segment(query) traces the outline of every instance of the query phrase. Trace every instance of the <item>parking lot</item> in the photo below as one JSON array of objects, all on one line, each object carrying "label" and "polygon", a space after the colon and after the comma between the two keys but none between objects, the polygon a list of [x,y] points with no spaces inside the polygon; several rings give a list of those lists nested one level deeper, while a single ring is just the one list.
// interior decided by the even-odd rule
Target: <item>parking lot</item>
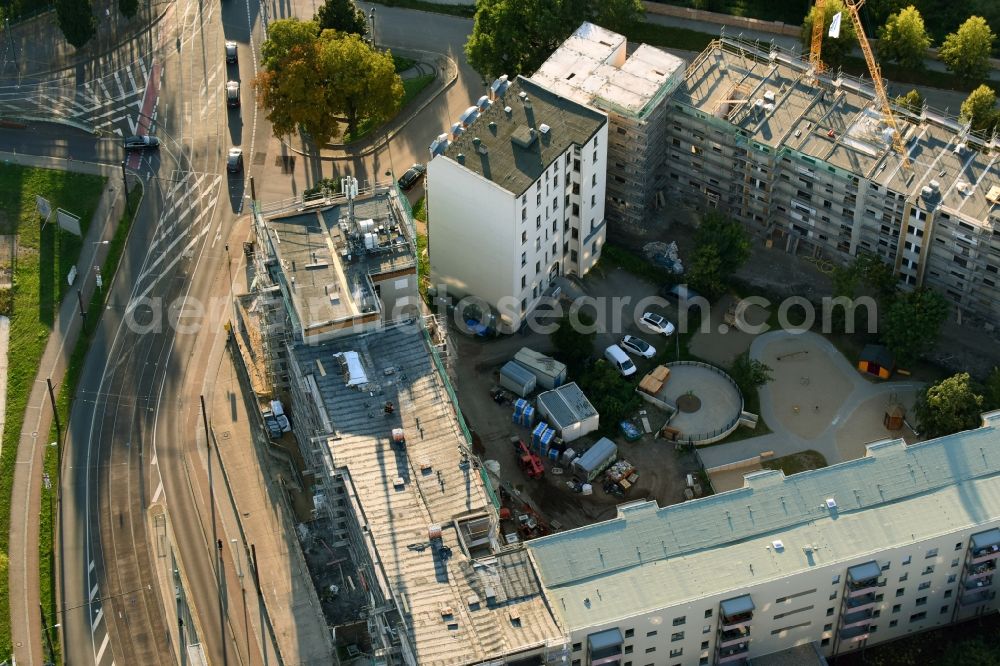
[{"label": "parking lot", "polygon": [[[568,529],[612,517],[617,504],[638,499],[654,499],[662,506],[683,501],[687,474],[697,474],[699,467],[694,453],[676,451],[674,444],[647,434],[633,442],[626,442],[620,431],[613,438],[619,448],[619,457],[629,460],[641,472],[637,483],[623,499],[606,493],[595,482],[593,495],[584,496],[567,487],[567,475],[552,474],[553,462],[545,460],[546,476],[539,480],[528,479],[519,468],[510,437],[516,435],[528,442],[531,430],[512,423],[512,407],[497,405],[489,391],[497,384],[499,368],[513,357],[523,345],[548,354],[553,349],[547,335],[532,332],[487,340],[469,337],[453,332],[453,352],[456,356],[454,367],[460,404],[464,415],[476,437],[477,454],[485,460],[497,460],[500,464],[500,475],[504,482],[530,502],[543,518],[559,528]],[[595,337],[594,355],[599,357],[607,346],[620,341],[624,334],[637,335],[659,349],[670,349],[676,337],[659,336],[635,324],[635,316],[646,310],[657,312],[676,322],[676,310],[655,296],[655,288],[622,270],[614,269],[585,279],[580,285],[586,294],[596,299],[598,332]],[[645,415],[654,434],[667,419],[667,414],[644,403]],[[654,367],[655,361],[631,356],[639,371],[631,379],[636,380]],[[592,443],[599,438],[594,432],[571,444],[575,450]],[[565,294],[574,290],[568,284]]]}]

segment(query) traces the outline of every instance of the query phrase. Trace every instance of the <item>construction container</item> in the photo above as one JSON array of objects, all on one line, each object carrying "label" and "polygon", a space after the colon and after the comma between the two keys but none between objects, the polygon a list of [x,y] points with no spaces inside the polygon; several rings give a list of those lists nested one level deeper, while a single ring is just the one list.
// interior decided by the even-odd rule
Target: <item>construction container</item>
[{"label": "construction container", "polygon": [[589,482],[595,479],[617,459],[617,447],[614,442],[606,438],[602,437],[589,449],[572,462],[573,474],[582,481]]},{"label": "construction container", "polygon": [[514,361],[509,361],[500,369],[500,376],[499,385],[508,390],[523,398],[531,393],[535,390],[537,381],[535,375],[527,369]]},{"label": "construction container", "polygon": [[543,392],[537,398],[538,411],[553,427],[564,441],[569,442],[599,429],[599,417],[598,413],[574,381],[553,390]]},{"label": "construction container", "polygon": [[531,447],[536,450],[540,441],[542,436],[548,429],[548,424],[541,422],[534,426],[532,431],[531,442]]},{"label": "construction container", "polygon": [[535,351],[527,347],[522,347],[514,357],[514,361],[532,373],[536,378],[538,388],[549,390],[553,389],[565,383],[567,375],[567,368],[564,364],[548,356]]}]

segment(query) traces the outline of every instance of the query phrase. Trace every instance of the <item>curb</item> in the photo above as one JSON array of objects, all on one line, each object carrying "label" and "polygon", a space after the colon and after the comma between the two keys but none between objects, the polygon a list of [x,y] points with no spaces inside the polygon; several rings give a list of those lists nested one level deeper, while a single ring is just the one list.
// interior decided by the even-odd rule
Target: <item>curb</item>
[{"label": "curb", "polygon": [[[329,144],[317,154],[294,146],[284,140],[280,142],[296,154],[327,161],[351,160],[371,155],[379,149],[381,145],[391,140],[428,106],[457,81],[458,73],[458,66],[454,59],[446,54],[420,50],[400,49],[399,54],[411,53],[428,54],[443,59],[447,66],[445,80],[422,102],[407,116],[402,120],[394,123],[395,126],[384,135],[380,135],[370,140],[370,145],[355,152],[347,152],[349,144]],[[341,154],[328,155],[324,153],[336,152]]]}]

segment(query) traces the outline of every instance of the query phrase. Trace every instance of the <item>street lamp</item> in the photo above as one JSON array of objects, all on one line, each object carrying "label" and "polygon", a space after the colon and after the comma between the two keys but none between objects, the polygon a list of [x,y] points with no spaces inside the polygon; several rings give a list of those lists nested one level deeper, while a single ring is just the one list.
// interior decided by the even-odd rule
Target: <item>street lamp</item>
[{"label": "street lamp", "polygon": [[376,49],[375,21],[375,17],[376,11],[374,6],[370,10],[369,17],[371,25],[371,38],[372,46],[373,50]]}]

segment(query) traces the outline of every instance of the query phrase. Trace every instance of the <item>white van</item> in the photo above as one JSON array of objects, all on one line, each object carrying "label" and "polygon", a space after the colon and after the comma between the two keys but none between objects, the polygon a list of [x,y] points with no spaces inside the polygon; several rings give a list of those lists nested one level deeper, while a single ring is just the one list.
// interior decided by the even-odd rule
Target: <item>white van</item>
[{"label": "white van", "polygon": [[636,368],[633,362],[624,351],[616,344],[608,347],[605,351],[605,358],[624,376],[630,376],[636,372]]}]

